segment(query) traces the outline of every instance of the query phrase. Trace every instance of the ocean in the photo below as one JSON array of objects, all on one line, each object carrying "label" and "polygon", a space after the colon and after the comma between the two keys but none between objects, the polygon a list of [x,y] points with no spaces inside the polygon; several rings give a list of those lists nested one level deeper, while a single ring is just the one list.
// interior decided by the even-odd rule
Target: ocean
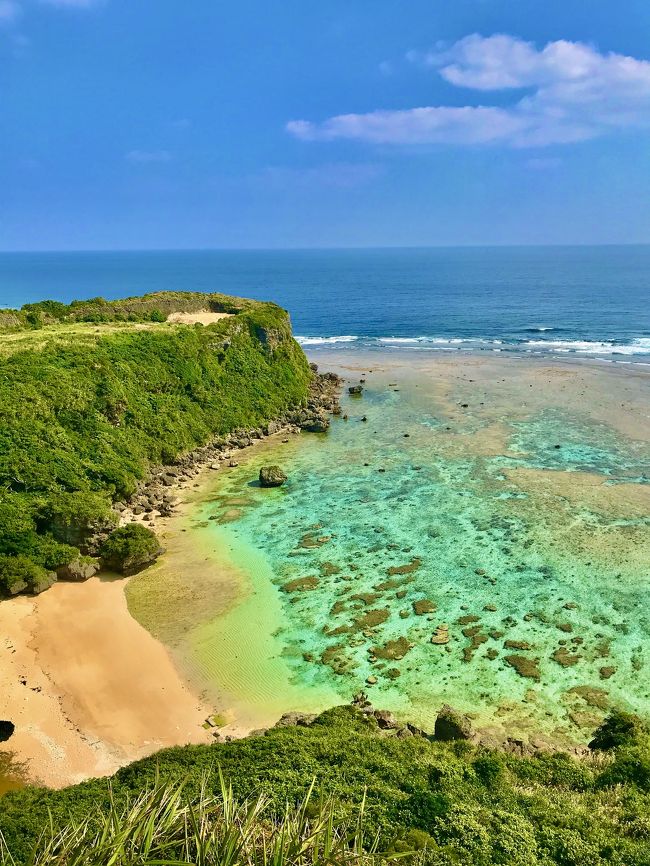
[{"label": "ocean", "polygon": [[[318,711],[368,688],[374,703],[430,730],[441,704],[451,703],[500,736],[543,737],[554,744],[586,743],[611,706],[650,715],[650,609],[647,590],[650,571],[650,377],[650,246],[618,247],[14,254],[0,254],[0,302],[8,306],[46,298],[120,297],[155,290],[214,290],[276,301],[291,312],[295,333],[310,357],[365,388],[360,398],[343,391],[342,415],[333,419],[328,434],[303,434],[266,442],[214,474],[184,519],[185,542],[201,555],[183,560],[183,580],[204,582],[221,600],[224,587],[238,587],[236,603],[197,610],[192,593],[179,593],[173,536],[165,541],[171,556],[132,579],[126,589],[131,613],[170,649],[180,670],[228,721],[249,728],[265,727],[289,710]],[[282,488],[264,491],[255,483],[261,465],[278,463],[289,476]]]},{"label": "ocean", "polygon": [[591,356],[607,361],[650,361],[650,246],[628,246],[438,248],[263,251],[165,251],[21,253],[0,253],[0,305],[13,307],[45,298],[67,301],[100,295],[111,299],[158,290],[216,291],[275,301],[290,311],[298,340],[311,349],[341,348],[482,351]]}]

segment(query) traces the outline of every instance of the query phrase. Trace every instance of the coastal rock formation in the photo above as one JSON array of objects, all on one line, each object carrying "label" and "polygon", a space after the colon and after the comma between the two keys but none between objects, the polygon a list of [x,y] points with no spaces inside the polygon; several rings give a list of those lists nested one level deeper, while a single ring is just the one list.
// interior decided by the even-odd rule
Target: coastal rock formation
[{"label": "coastal rock formation", "polygon": [[164,551],[154,533],[149,529],[140,524],[131,523],[114,531],[101,548],[102,561],[105,567],[125,575],[131,575],[140,571],[155,561]]},{"label": "coastal rock formation", "polygon": [[444,705],[441,709],[436,720],[434,730],[434,735],[436,739],[444,741],[457,740],[469,740],[473,738],[473,731],[471,723],[468,717],[448,705]]},{"label": "coastal rock formation", "polygon": [[259,474],[259,481],[261,486],[265,488],[278,487],[284,484],[287,479],[287,475],[282,470],[279,466],[275,465],[261,467]]},{"label": "coastal rock formation", "polygon": [[56,575],[59,580],[76,582],[85,581],[96,574],[100,566],[99,560],[94,560],[88,557],[80,557],[57,569]]},{"label": "coastal rock formation", "polygon": [[124,523],[136,517],[143,519],[149,516],[169,517],[174,513],[180,500],[174,491],[190,484],[205,467],[218,468],[222,465],[234,467],[238,462],[232,458],[237,451],[249,447],[257,441],[280,433],[325,432],[330,425],[327,413],[340,414],[339,391],[342,380],[334,373],[318,374],[316,364],[311,364],[312,377],[307,404],[290,410],[257,428],[235,429],[227,435],[216,437],[210,442],[178,457],[174,464],[155,467],[150,470],[149,477],[138,484],[136,491],[128,502],[116,502],[114,508]]},{"label": "coastal rock formation", "polygon": [[319,715],[315,713],[306,713],[293,711],[283,714],[282,716],[274,726],[275,728],[284,727],[302,726],[307,728]]},{"label": "coastal rock formation", "polygon": [[31,582],[30,589],[32,594],[37,595],[51,587],[57,580],[57,574],[51,571],[50,572],[46,572]]}]

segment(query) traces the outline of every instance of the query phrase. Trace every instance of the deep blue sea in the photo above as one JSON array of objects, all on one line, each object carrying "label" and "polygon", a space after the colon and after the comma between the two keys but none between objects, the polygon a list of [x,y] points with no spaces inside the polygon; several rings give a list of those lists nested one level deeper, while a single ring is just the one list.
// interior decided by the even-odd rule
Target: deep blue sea
[{"label": "deep blue sea", "polygon": [[524,247],[268,251],[171,251],[47,253],[0,253],[0,306],[15,306],[47,298],[66,301],[97,296],[115,298],[157,290],[217,291],[276,301],[290,311],[297,336],[311,350],[334,345],[429,350],[476,350],[597,356],[605,360],[646,360],[650,358],[650,246]]}]

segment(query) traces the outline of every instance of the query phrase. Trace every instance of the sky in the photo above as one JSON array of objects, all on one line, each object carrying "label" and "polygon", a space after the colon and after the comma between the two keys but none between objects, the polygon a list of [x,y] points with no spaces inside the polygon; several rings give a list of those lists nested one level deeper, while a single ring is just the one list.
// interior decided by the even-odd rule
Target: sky
[{"label": "sky", "polygon": [[276,0],[189,0],[0,0],[0,250],[337,247],[650,242],[650,0]]}]

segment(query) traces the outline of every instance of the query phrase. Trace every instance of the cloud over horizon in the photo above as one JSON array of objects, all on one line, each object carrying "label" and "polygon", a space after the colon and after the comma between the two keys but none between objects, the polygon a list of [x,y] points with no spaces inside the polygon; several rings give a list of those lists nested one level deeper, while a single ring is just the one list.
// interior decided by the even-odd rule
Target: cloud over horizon
[{"label": "cloud over horizon", "polygon": [[408,52],[407,61],[435,71],[447,83],[483,94],[522,90],[527,91],[509,106],[474,105],[456,106],[439,105],[338,115],[319,122],[297,119],[286,124],[287,131],[303,141],[353,140],[392,145],[417,145],[439,143],[464,144],[502,144],[515,147],[539,147],[592,139],[615,130],[650,128],[650,62],[614,53],[603,54],[585,43],[562,40],[550,42],[541,50],[532,43],[503,33],[487,37],[474,33],[446,48],[441,46],[430,52]]}]

